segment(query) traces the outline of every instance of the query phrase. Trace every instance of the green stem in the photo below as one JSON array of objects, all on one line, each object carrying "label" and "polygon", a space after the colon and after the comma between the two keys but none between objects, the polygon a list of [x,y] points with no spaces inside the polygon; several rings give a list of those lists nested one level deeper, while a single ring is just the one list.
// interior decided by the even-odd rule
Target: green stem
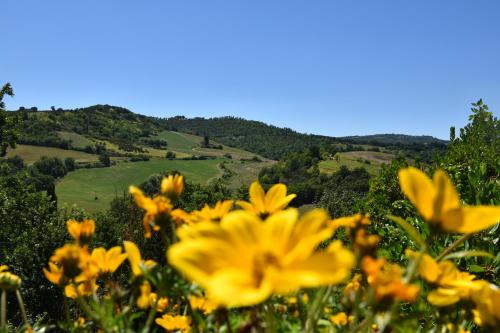
[{"label": "green stem", "polygon": [[229,312],[226,308],[222,309],[222,313],[221,314],[226,325],[227,329],[227,333],[233,333],[230,321]]},{"label": "green stem", "polygon": [[7,296],[6,291],[2,289],[1,299],[0,306],[0,313],[1,311],[0,318],[0,328],[4,329],[6,326],[7,305]]},{"label": "green stem", "polygon": [[64,309],[65,317],[67,324],[70,324],[71,320],[70,318],[70,314],[69,310],[68,301],[64,294],[63,295],[63,299]]},{"label": "green stem", "polygon": [[157,310],[157,302],[155,302],[151,305],[151,309],[150,311],[147,319],[146,324],[143,329],[142,332],[145,333],[149,332],[151,326],[155,317]]},{"label": "green stem", "polygon": [[100,324],[102,329],[105,331],[106,331],[106,329],[103,324],[101,320],[98,315],[95,314],[88,305],[82,298],[83,297],[79,296],[76,299],[78,304],[88,317],[95,321],[95,322]]},{"label": "green stem", "polygon": [[323,304],[329,296],[334,287],[329,286],[325,288],[322,288],[318,291],[309,311],[308,316],[306,321],[305,332],[308,333],[312,333],[316,331],[315,329],[319,313]]},{"label": "green stem", "polygon": [[473,234],[471,233],[467,234],[465,234],[460,238],[457,240],[442,252],[436,259],[436,261],[438,261],[442,260],[445,256],[449,254],[454,250],[460,245],[467,240],[472,237]]},{"label": "green stem", "polygon": [[19,289],[16,289],[16,295],[21,313],[25,325],[29,325],[24,303],[22,297],[21,293],[20,293]]},{"label": "green stem", "polygon": [[[191,306],[190,302],[189,297],[186,297],[186,308],[193,322],[192,328],[195,333],[199,333],[198,321],[193,309]],[[228,328],[228,332],[230,332],[230,325]]]}]

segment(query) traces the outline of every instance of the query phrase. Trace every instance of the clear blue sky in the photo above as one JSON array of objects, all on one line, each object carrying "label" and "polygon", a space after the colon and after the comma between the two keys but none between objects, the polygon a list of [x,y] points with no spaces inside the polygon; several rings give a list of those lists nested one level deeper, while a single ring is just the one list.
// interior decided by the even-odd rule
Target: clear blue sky
[{"label": "clear blue sky", "polygon": [[137,1],[122,0],[48,1],[3,0],[0,9],[0,26],[2,32],[0,59],[0,82],[12,82],[17,96],[6,101],[10,109],[26,106],[75,108],[100,103],[120,105],[139,113],[158,116],[211,116],[234,115],[292,128],[304,132],[337,136],[357,134],[390,133],[426,134],[447,138],[450,125],[464,126],[469,112],[469,103],[482,96],[494,111],[500,109],[500,0],[336,1],[210,0],[153,0]]}]

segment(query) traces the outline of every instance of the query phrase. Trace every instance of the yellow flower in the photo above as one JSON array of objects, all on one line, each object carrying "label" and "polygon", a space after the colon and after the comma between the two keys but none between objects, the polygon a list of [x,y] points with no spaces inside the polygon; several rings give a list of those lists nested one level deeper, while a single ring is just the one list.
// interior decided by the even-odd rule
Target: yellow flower
[{"label": "yellow flower", "polygon": [[303,287],[313,287],[339,283],[346,278],[354,264],[354,255],[338,242],[332,243],[327,250],[316,251],[319,244],[331,237],[331,229],[326,225],[327,215],[323,210],[313,210],[298,220],[298,210],[288,209],[272,215],[263,222],[255,215],[242,210],[231,212],[223,218],[220,224],[203,222],[177,231],[181,241],[171,246],[168,252],[168,258],[170,263],[189,278],[204,287],[211,299],[219,304],[232,307],[256,304],[265,300],[274,293],[288,293]]},{"label": "yellow flower", "polygon": [[351,280],[346,285],[344,289],[344,294],[349,300],[353,301],[357,290],[361,287],[361,275],[359,274],[355,274]]},{"label": "yellow flower", "polygon": [[67,220],[67,229],[69,233],[77,242],[80,246],[87,245],[91,242],[93,235],[95,231],[95,221],[87,219],[82,222],[79,222],[75,220]]},{"label": "yellow flower", "polygon": [[207,204],[200,210],[192,212],[190,217],[190,221],[193,222],[209,221],[214,222],[219,222],[224,216],[228,214],[231,209],[233,205],[233,200],[226,200],[224,201],[218,201],[213,208]]},{"label": "yellow flower", "polygon": [[[88,254],[83,249],[76,245],[71,244],[67,244],[62,247],[57,249],[56,250],[53,255],[50,259],[50,262],[55,264],[59,266],[55,266],[49,264],[50,272],[44,270],[47,277],[51,282],[52,280],[61,282],[61,278],[64,277],[67,279],[73,279],[80,275],[84,266],[84,262]],[[54,275],[59,275],[59,279]]]},{"label": "yellow flower", "polygon": [[[144,193],[138,188],[134,186],[129,186],[129,192],[133,197],[138,207],[139,207],[145,210],[145,214],[143,220],[143,224],[145,232],[145,237],[150,239],[151,235],[151,227],[153,226],[154,230],[159,230],[163,220],[168,219],[173,207],[169,199],[161,195],[156,196],[152,199],[144,195]],[[159,224],[154,222],[159,222]]]},{"label": "yellow flower", "polygon": [[472,299],[478,308],[474,312],[474,319],[477,324],[484,327],[497,328],[500,326],[500,289],[496,286],[483,281],[478,281],[473,289],[471,293]]},{"label": "yellow flower", "polygon": [[21,281],[20,277],[8,271],[8,266],[4,265],[0,265],[0,289],[7,290],[14,290],[19,289],[21,285]]},{"label": "yellow flower", "polygon": [[348,322],[348,317],[345,312],[340,312],[336,314],[331,316],[330,317],[330,321],[334,324],[338,326],[343,326],[347,324]]},{"label": "yellow flower", "polygon": [[92,295],[98,288],[98,286],[93,278],[90,280],[85,280],[82,282],[75,285],[76,284],[69,284],[65,286],[64,290],[65,296],[69,298],[76,299],[77,297],[88,296]]},{"label": "yellow flower", "polygon": [[370,253],[374,251],[380,239],[380,237],[376,235],[367,235],[365,229],[360,229],[356,231],[354,239],[354,246],[359,249],[363,252],[366,253]]},{"label": "yellow flower", "polygon": [[191,218],[190,214],[181,209],[175,209],[171,211],[170,216],[178,227],[182,222],[191,223]]},{"label": "yellow flower", "polygon": [[85,318],[83,317],[79,317],[78,319],[74,321],[74,326],[77,327],[83,327],[85,324]]},{"label": "yellow flower", "polygon": [[[423,254],[420,262],[419,271],[419,275],[430,284],[438,288],[429,293],[427,298],[430,303],[438,307],[451,305],[456,303],[462,299],[469,299],[471,290],[476,286],[474,281],[475,276],[466,272],[460,272],[451,261],[436,262],[432,257],[427,254]],[[407,249],[406,254],[412,258],[417,258],[419,254]]]},{"label": "yellow flower", "polygon": [[297,196],[294,194],[286,195],[287,191],[287,187],[283,184],[277,184],[271,187],[266,194],[258,181],[256,181],[251,184],[249,191],[250,202],[242,201],[237,201],[236,204],[245,210],[258,216],[265,218],[273,214],[286,208],[291,201]]},{"label": "yellow flower", "polygon": [[[141,294],[140,295],[137,299],[137,303],[136,301],[137,306],[141,309],[145,309],[149,308],[151,303],[150,300],[151,294],[152,296],[151,290],[151,286],[148,281],[144,281],[140,287]],[[153,298],[156,298],[156,294],[154,294]]]},{"label": "yellow flower", "polygon": [[418,286],[405,283],[402,276],[403,274],[401,267],[397,265],[386,263],[384,259],[375,259],[369,256],[365,256],[362,260],[361,265],[363,271],[366,275],[368,283],[375,290],[375,296],[378,301],[388,300],[392,299],[401,301],[414,302],[419,292],[419,288]]},{"label": "yellow flower", "polygon": [[144,261],[141,256],[140,252],[136,244],[132,242],[128,241],[124,241],[124,246],[132,271],[133,275],[137,277],[143,275],[143,270],[148,270],[157,264],[153,260],[148,260]]},{"label": "yellow flower", "polygon": [[155,301],[156,303],[157,311],[161,313],[162,312],[164,312],[167,308],[169,304],[169,301],[167,297],[160,297],[156,302],[156,299],[150,304],[154,304]]},{"label": "yellow flower", "polygon": [[214,311],[218,306],[216,303],[205,297],[201,297],[193,295],[189,297],[189,299],[191,307],[194,309],[202,310],[203,311],[205,315],[207,315]]},{"label": "yellow flower", "polygon": [[432,225],[437,227],[447,232],[468,233],[478,232],[488,228],[500,221],[500,207],[496,206],[462,206],[457,192],[450,179],[443,170],[436,171],[432,180],[423,172],[413,167],[410,167],[399,171],[399,180],[401,188],[404,193],[417,209],[422,217]]},{"label": "yellow flower", "polygon": [[166,330],[169,331],[173,331],[180,330],[183,332],[189,332],[190,330],[190,326],[191,320],[189,317],[185,316],[181,316],[179,315],[173,316],[169,314],[164,314],[161,318],[157,318],[155,321],[158,325],[162,327]]},{"label": "yellow flower", "polygon": [[117,246],[112,248],[107,251],[104,248],[100,247],[93,250],[91,256],[94,261],[99,269],[99,275],[105,275],[114,273],[127,257],[127,254],[123,253],[121,247]]},{"label": "yellow flower", "polygon": [[184,187],[184,181],[183,176],[179,174],[174,174],[176,175],[169,175],[168,177],[164,177],[162,180],[161,185],[161,193],[165,194],[166,196],[172,200],[175,200],[179,198],[183,191]]},{"label": "yellow flower", "polygon": [[368,216],[358,213],[351,216],[334,219],[329,222],[333,228],[335,230],[342,227],[352,230],[353,229],[364,228],[370,224],[371,222]]}]

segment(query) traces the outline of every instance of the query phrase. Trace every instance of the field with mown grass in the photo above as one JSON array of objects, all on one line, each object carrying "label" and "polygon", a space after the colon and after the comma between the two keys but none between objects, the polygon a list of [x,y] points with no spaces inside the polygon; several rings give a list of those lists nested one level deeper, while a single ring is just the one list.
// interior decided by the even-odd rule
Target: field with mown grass
[{"label": "field with mown grass", "polygon": [[155,160],[157,159],[143,162],[123,162],[108,168],[80,169],[70,173],[59,181],[56,185],[56,191],[59,207],[75,205],[91,212],[96,212],[108,208],[110,203],[115,196],[120,195],[127,191],[129,185],[138,185],[146,180],[151,175],[175,170],[179,171],[185,176],[186,180],[198,183],[206,183],[210,180],[219,176],[221,172],[218,166],[222,159],[202,160]]},{"label": "field with mown grass", "polygon": [[[170,131],[161,131],[158,135],[151,137],[153,138],[166,140],[168,144],[167,150],[177,153],[178,157],[184,157],[178,154],[198,155],[222,157],[226,154],[230,154],[233,159],[250,159],[256,156],[261,159],[265,159],[264,158],[256,154],[240,149],[222,145],[223,149],[204,148],[200,147],[203,140],[203,137],[185,133]],[[219,145],[219,143],[210,140],[210,144]]]},{"label": "field with mown grass", "polygon": [[15,149],[9,149],[6,157],[13,157],[17,155],[21,157],[26,164],[31,164],[35,162],[44,156],[49,157],[57,157],[63,160],[69,157],[74,158],[78,162],[94,162],[98,161],[98,156],[79,151],[69,150],[51,147],[46,147],[27,145],[17,145]]},{"label": "field with mown grass", "polygon": [[350,170],[363,167],[372,175],[377,174],[383,164],[388,164],[395,158],[394,154],[381,152],[365,151],[353,151],[349,152],[339,153],[339,159],[334,158],[330,160],[322,161],[319,164],[320,171],[324,173],[333,173],[338,171],[342,166],[346,166]]}]

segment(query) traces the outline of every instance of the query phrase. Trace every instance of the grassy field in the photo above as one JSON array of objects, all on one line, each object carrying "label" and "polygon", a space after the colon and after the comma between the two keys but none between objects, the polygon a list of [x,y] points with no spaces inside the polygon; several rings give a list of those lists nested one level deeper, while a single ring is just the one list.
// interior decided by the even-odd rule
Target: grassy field
[{"label": "grassy field", "polygon": [[38,160],[43,156],[52,157],[57,157],[61,159],[65,158],[70,157],[74,158],[77,162],[93,162],[98,160],[98,156],[77,151],[71,150],[66,150],[58,148],[49,147],[45,147],[26,145],[17,145],[16,149],[9,149],[6,157],[12,157],[18,155],[24,160],[26,164],[31,164]]},{"label": "grassy field", "polygon": [[392,154],[380,152],[364,151],[354,151],[352,152],[340,153],[339,161],[332,159],[334,160],[321,161],[319,164],[320,171],[326,173],[332,173],[338,171],[342,165],[352,170],[356,168],[364,167],[370,174],[377,174],[380,169],[382,164],[390,163],[395,156]]},{"label": "grassy field", "polygon": [[243,183],[247,186],[254,181],[258,179],[258,175],[261,169],[265,167],[269,167],[276,163],[275,161],[254,162],[242,161],[231,161],[227,163],[226,162],[226,166],[235,173],[230,179],[228,183],[228,187],[234,189],[238,189]]},{"label": "grassy field", "polygon": [[73,147],[82,148],[84,148],[89,145],[93,145],[94,143],[93,141],[79,134],[72,132],[68,132],[60,131],[58,132],[57,132],[59,137],[62,139],[71,141]]},{"label": "grassy field", "polygon": [[116,196],[121,195],[126,191],[129,185],[138,185],[147,179],[150,175],[173,170],[177,170],[183,173],[188,181],[202,183],[206,183],[211,179],[220,175],[220,171],[218,165],[221,161],[219,158],[212,160],[189,161],[173,160],[151,160],[146,162],[120,163],[114,166],[107,168],[85,169],[80,169],[74,172],[70,173],[57,183],[56,190],[59,206],[70,205],[76,205],[91,212],[96,212],[107,208],[112,199]]},{"label": "grassy field", "polygon": [[227,154],[231,154],[232,158],[237,160],[244,159],[250,159],[257,156],[263,160],[263,158],[255,154],[239,149],[223,145],[223,149],[201,148],[200,144],[203,140],[202,137],[185,133],[170,131],[163,131],[153,138],[163,139],[168,142],[168,150],[176,152],[179,157],[183,157],[179,154],[200,155],[221,157]]}]

